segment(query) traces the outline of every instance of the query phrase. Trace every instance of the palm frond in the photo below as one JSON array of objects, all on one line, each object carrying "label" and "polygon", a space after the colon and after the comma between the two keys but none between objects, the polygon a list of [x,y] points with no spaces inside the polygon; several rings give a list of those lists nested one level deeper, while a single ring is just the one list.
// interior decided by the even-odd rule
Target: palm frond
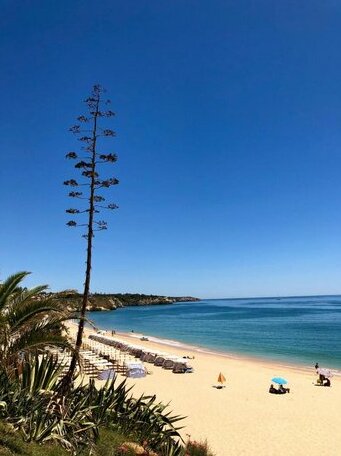
[{"label": "palm frond", "polygon": [[8,298],[15,292],[20,282],[30,273],[26,271],[22,271],[12,275],[7,278],[4,282],[0,284],[0,311],[7,303]]},{"label": "palm frond", "polygon": [[9,352],[9,356],[14,356],[20,353],[25,353],[40,351],[44,351],[45,347],[50,346],[59,347],[71,350],[72,346],[65,336],[57,334],[36,328],[29,328],[31,329],[23,333],[14,341],[10,347]]},{"label": "palm frond", "polygon": [[47,297],[43,292],[47,289],[47,285],[41,285],[30,289],[22,287],[18,284],[30,273],[26,272],[19,272],[6,279],[0,286],[0,361],[4,368],[11,372],[15,369],[17,364],[22,358],[22,353],[39,352],[43,352],[46,345],[57,346],[72,349],[66,337],[67,333],[64,322],[73,316],[63,305],[51,297]]},{"label": "palm frond", "polygon": [[[13,297],[13,302],[25,302],[32,299],[32,298],[37,297],[47,290],[48,289],[48,285],[41,285],[35,287],[31,289],[24,288],[24,289],[18,291],[18,293],[15,293]],[[47,299],[44,296],[43,299]]]},{"label": "palm frond", "polygon": [[50,314],[52,312],[58,313],[62,314],[60,307],[55,303],[49,301],[43,300],[45,301],[30,301],[22,303],[18,302],[10,306],[7,318],[10,325],[13,331],[17,331],[20,327],[26,324],[31,320],[35,318]]}]

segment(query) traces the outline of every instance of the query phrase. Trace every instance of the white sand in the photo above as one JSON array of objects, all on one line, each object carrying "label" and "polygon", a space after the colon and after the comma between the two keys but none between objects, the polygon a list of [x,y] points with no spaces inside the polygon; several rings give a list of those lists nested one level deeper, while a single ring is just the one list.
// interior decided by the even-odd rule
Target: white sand
[{"label": "white sand", "polygon": [[[250,359],[236,359],[209,353],[202,353],[181,348],[169,347],[156,342],[147,341],[143,342],[127,334],[119,334],[119,338],[128,342],[176,354],[195,356],[189,363],[196,369],[193,374],[175,374],[147,363],[146,365],[153,374],[141,379],[128,379],[128,384],[134,384],[135,394],[156,394],[158,399],[163,402],[171,402],[170,408],[177,414],[188,416],[183,422],[185,428],[182,432],[184,439],[188,434],[193,439],[208,440],[210,446],[217,456],[304,456],[341,456],[341,377],[332,377],[332,388],[313,386],[317,377],[312,366],[311,371]],[[290,394],[280,395],[272,395],[267,392],[273,376],[281,376],[289,380]],[[218,390],[214,387],[220,370],[227,379],[226,388]]]}]

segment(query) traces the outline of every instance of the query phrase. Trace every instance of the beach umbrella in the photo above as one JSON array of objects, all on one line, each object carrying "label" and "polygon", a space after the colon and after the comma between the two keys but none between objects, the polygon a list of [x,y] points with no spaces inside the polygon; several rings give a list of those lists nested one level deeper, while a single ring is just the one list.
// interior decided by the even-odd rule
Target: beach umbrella
[{"label": "beach umbrella", "polygon": [[331,371],[330,370],[330,369],[323,368],[319,368],[318,367],[317,372],[319,375],[323,375],[326,378],[331,378],[333,375]]},{"label": "beach umbrella", "polygon": [[277,384],[283,385],[288,383],[289,382],[285,379],[280,377],[273,377],[271,381]]},{"label": "beach umbrella", "polygon": [[226,381],[226,379],[222,373],[220,372],[218,376],[218,378],[217,382],[221,384],[222,386]]},{"label": "beach umbrella", "polygon": [[112,369],[108,369],[99,373],[98,378],[100,380],[104,380],[113,379],[115,376],[115,371]]}]

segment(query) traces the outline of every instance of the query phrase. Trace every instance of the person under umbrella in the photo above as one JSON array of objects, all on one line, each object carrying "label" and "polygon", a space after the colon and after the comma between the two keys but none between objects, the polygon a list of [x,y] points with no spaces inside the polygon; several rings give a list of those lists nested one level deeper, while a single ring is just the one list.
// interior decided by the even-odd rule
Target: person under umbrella
[{"label": "person under umbrella", "polygon": [[290,388],[285,388],[283,385],[287,384],[288,382],[287,380],[281,377],[273,377],[271,381],[279,385],[278,389],[274,388],[273,384],[271,384],[269,391],[270,393],[275,394],[281,394],[290,393]]}]

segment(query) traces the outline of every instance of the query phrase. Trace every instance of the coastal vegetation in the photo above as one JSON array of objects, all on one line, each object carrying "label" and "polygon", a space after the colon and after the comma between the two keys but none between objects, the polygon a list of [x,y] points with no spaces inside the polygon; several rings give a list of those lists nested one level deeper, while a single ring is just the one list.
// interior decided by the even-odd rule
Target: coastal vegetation
[{"label": "coastal vegetation", "polygon": [[140,443],[147,442],[148,447],[162,454],[167,454],[168,448],[181,448],[173,438],[179,437],[176,423],[182,419],[166,411],[166,407],[156,401],[155,397],[142,396],[136,399],[131,394],[131,388],[127,387],[125,379],[119,384],[114,378],[98,389],[93,381],[77,384],[72,383],[66,394],[60,394],[59,389],[62,377],[62,370],[57,361],[47,354],[42,356],[36,355],[27,355],[20,371],[16,369],[10,377],[2,368],[0,374],[0,398],[1,414],[15,431],[19,431],[24,441],[29,442],[58,444],[75,455],[86,449],[90,455],[99,439],[101,429],[105,428],[129,437]]},{"label": "coastal vegetation", "polygon": [[[199,452],[205,446],[191,442],[184,445],[179,434],[179,424],[183,418],[170,412],[167,405],[158,402],[155,396],[142,395],[136,398],[125,380],[118,382],[117,377],[108,381],[101,387],[96,386],[94,380],[72,381],[67,389],[63,388],[65,378],[64,367],[50,352],[49,347],[71,348],[63,322],[74,315],[64,310],[59,301],[45,296],[46,286],[40,286],[29,289],[21,286],[28,272],[21,272],[11,276],[0,284],[0,303],[1,307],[0,330],[1,351],[0,380],[0,455],[26,455],[63,456],[67,454],[108,456],[124,454],[139,454],[165,456],[177,456],[211,454]],[[138,453],[137,448],[143,451]]]},{"label": "coastal vegetation", "polygon": [[[91,293],[89,295],[86,310],[92,311],[115,310],[119,308],[134,306],[156,305],[169,304],[180,302],[199,301],[199,299],[189,296],[176,297],[130,293],[121,294],[123,293]],[[52,297],[71,310],[79,310],[82,300],[82,294],[81,294],[74,290],[68,290],[58,293],[49,293],[48,296]]]},{"label": "coastal vegetation", "polygon": [[[57,444],[51,443],[42,445],[35,442],[25,442],[12,427],[5,422],[0,420],[0,456],[70,456],[70,452]],[[156,454],[141,446],[135,445],[131,442],[127,441],[127,437],[119,432],[104,428],[99,431],[99,439],[95,446],[94,455],[103,456],[133,456],[137,454],[148,456],[152,456]],[[207,448],[207,444],[198,442],[189,441],[180,456],[215,456]],[[78,454],[78,456],[88,456],[90,451],[83,449]],[[172,455],[171,451],[168,456]]]}]

